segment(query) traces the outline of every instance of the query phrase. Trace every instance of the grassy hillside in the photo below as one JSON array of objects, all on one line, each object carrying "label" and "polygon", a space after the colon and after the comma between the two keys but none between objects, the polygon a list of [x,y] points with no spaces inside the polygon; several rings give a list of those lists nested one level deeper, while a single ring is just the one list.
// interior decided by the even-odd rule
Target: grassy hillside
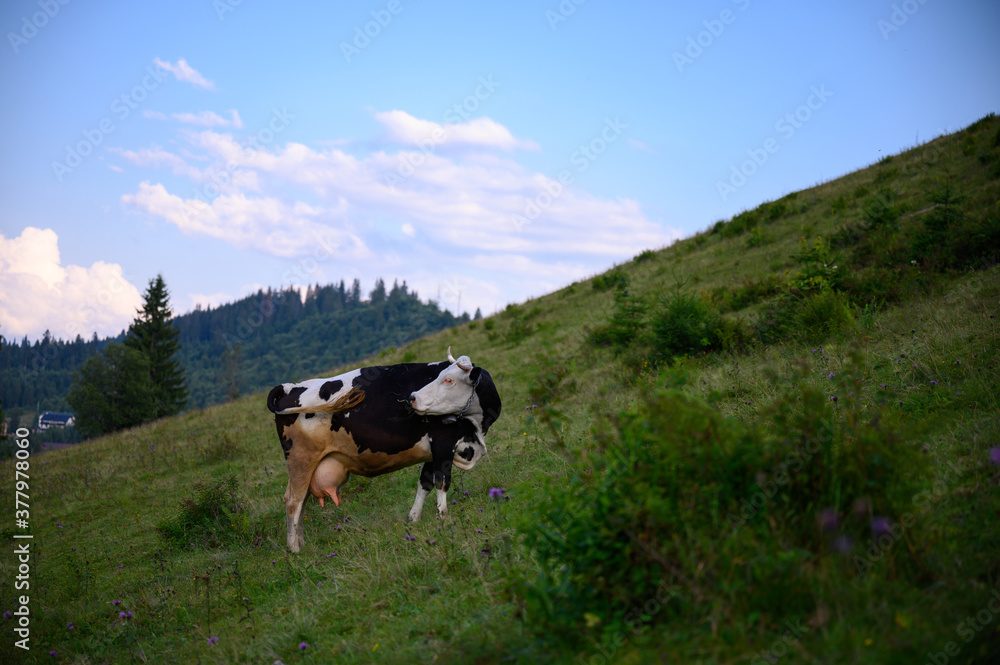
[{"label": "grassy hillside", "polygon": [[[663,250],[646,252],[609,272],[499,313],[382,353],[367,364],[443,359],[447,345],[491,371],[504,401],[504,413],[488,437],[489,453],[473,471],[455,473],[449,519],[405,523],[420,467],[373,479],[354,478],[345,488],[343,508],[306,506],[306,545],[298,556],[286,553],[282,497],[287,478],[263,394],[190,413],[30,460],[31,652],[12,647],[16,617],[1,618],[3,662],[128,663],[692,662],[875,663],[988,662],[999,653],[1000,597],[1000,356],[998,238],[1000,219],[1000,119],[990,116],[977,124],[834,181],[765,204]],[[780,481],[782,451],[814,439],[820,450],[792,480]],[[0,556],[0,610],[15,611],[17,560]],[[4,501],[12,515],[14,462],[4,462]],[[679,334],[677,321],[690,321],[694,336]]]}]

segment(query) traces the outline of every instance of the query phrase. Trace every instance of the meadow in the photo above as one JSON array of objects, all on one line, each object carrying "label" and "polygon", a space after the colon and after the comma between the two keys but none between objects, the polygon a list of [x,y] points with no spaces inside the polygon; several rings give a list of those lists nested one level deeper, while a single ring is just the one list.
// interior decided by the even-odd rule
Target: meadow
[{"label": "meadow", "polygon": [[[442,360],[448,346],[489,370],[504,401],[503,414],[487,436],[488,454],[471,472],[455,470],[449,518],[406,523],[420,467],[372,479],[352,477],[340,508],[307,502],[303,552],[287,553],[282,498],[287,476],[264,393],[184,414],[30,459],[30,590],[15,592],[16,556],[0,555],[2,662],[49,663],[648,663],[985,663],[1000,659],[1000,267],[1000,119],[990,115],[966,129],[882,160],[868,168],[773,201],[552,294],[381,353],[357,365]],[[30,594],[30,652],[15,648],[17,595]],[[3,501],[13,516],[15,460],[2,462]],[[349,367],[317,367],[314,376],[331,376]],[[2,533],[9,544],[22,530],[9,526]],[[274,383],[310,378],[280,375]]]}]

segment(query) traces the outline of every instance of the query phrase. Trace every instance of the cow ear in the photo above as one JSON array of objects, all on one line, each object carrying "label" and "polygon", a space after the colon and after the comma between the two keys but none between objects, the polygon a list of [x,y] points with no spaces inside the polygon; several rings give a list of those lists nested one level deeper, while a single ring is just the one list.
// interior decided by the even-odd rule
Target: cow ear
[{"label": "cow ear", "polygon": [[472,372],[480,372],[473,379],[477,381],[476,388],[476,392],[483,412],[482,429],[484,436],[492,424],[499,418],[502,407],[501,399],[489,373],[481,368],[476,367]]}]

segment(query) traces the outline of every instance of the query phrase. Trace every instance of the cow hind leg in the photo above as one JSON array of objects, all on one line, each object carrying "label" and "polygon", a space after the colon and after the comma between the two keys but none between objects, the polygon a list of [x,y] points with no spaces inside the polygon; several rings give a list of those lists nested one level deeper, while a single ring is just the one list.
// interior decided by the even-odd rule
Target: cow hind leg
[{"label": "cow hind leg", "polygon": [[423,507],[426,498],[434,487],[433,482],[433,477],[432,464],[428,462],[423,465],[419,480],[415,499],[408,516],[409,521],[416,522],[420,520]]},{"label": "cow hind leg", "polygon": [[303,511],[306,497],[309,491],[311,478],[315,469],[320,462],[319,458],[295,457],[294,450],[288,461],[289,482],[285,494],[286,523],[287,531],[287,544],[290,552],[298,552],[304,544]]}]

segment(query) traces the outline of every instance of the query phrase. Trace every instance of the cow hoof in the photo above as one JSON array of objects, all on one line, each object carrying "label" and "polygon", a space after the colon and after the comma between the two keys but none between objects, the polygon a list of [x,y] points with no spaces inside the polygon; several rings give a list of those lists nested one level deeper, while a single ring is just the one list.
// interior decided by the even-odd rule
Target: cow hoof
[{"label": "cow hoof", "polygon": [[414,523],[419,522],[421,517],[420,514],[409,513],[407,518],[409,522]]}]

